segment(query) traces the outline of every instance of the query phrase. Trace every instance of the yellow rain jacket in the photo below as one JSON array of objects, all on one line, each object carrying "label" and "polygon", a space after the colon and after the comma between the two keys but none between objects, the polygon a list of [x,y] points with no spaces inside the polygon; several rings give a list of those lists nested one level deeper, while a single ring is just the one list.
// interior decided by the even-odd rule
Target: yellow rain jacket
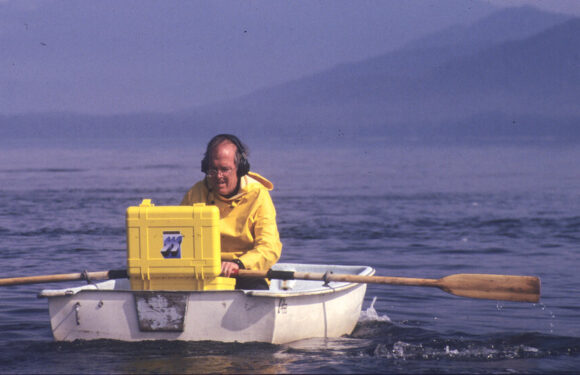
[{"label": "yellow rain jacket", "polygon": [[240,178],[239,193],[231,198],[226,198],[209,190],[205,179],[195,184],[184,196],[181,205],[191,205],[195,203],[204,203],[218,206],[220,213],[221,251],[223,261],[238,259],[243,263],[246,269],[267,270],[276,263],[281,254],[282,245],[280,241],[276,221],[276,212],[269,191],[273,189],[273,185],[270,181],[256,173],[251,172]]}]

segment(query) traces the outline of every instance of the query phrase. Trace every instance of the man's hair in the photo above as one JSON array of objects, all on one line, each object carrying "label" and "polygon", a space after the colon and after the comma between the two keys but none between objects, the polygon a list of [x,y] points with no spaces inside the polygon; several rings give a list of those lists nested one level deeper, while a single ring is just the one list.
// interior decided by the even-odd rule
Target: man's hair
[{"label": "man's hair", "polygon": [[209,160],[211,156],[211,152],[219,145],[224,142],[228,141],[236,146],[235,162],[237,169],[237,176],[241,177],[247,174],[250,169],[250,165],[247,159],[248,153],[248,149],[246,145],[241,142],[239,138],[231,134],[220,134],[213,137],[208,144],[203,158],[201,162],[201,171],[206,174],[209,172]]}]

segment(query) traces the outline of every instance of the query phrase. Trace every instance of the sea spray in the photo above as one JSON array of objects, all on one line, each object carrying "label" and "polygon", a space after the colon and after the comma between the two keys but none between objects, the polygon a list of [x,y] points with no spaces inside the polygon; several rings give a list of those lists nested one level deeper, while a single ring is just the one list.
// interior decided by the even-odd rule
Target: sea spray
[{"label": "sea spray", "polygon": [[391,322],[391,319],[386,315],[379,315],[376,310],[375,311],[374,305],[378,297],[374,296],[370,306],[365,310],[361,311],[361,314],[359,318],[359,322],[377,321],[384,322]]}]

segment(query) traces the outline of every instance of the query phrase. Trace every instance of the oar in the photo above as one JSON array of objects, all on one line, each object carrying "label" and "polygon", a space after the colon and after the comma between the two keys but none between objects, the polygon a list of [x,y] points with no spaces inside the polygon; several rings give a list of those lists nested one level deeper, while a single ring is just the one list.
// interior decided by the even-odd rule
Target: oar
[{"label": "oar", "polygon": [[388,284],[397,285],[414,286],[437,287],[448,293],[459,296],[472,298],[526,302],[538,302],[540,297],[540,278],[531,276],[520,276],[485,274],[456,274],[437,279],[394,277],[349,275],[350,274],[312,273],[285,271],[265,271],[239,270],[235,277],[250,278],[264,278],[290,280],[294,279],[301,280],[312,280],[359,283]]},{"label": "oar", "polygon": [[[456,274],[437,279],[353,275],[326,273],[311,273],[287,271],[266,271],[240,270],[231,277],[250,278],[264,278],[288,280],[309,280],[361,283],[385,284],[411,286],[418,286],[437,287],[451,294],[464,297],[485,299],[527,302],[538,302],[540,297],[540,279],[532,276],[521,276],[482,274]],[[0,279],[0,286],[84,280],[101,280],[127,278],[126,270],[111,270],[105,271],[62,274],[9,278]]]},{"label": "oar", "polygon": [[33,276],[9,278],[0,279],[0,286],[5,286],[27,284],[29,284],[59,282],[85,280],[102,280],[127,278],[127,272],[124,270],[110,270],[108,271],[86,272],[78,273],[58,274],[37,276]]}]

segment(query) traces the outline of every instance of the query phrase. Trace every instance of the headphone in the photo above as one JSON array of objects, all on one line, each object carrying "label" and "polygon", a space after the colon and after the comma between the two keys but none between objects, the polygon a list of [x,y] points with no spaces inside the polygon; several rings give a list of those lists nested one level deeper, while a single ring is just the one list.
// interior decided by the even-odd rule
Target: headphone
[{"label": "headphone", "polygon": [[212,150],[218,145],[225,141],[229,141],[235,145],[237,149],[236,152],[235,159],[237,167],[237,177],[239,178],[247,174],[250,169],[250,164],[247,158],[247,148],[235,135],[229,134],[219,134],[211,139],[207,146],[204,157],[201,162],[201,171],[206,174],[209,172],[209,160]]}]

